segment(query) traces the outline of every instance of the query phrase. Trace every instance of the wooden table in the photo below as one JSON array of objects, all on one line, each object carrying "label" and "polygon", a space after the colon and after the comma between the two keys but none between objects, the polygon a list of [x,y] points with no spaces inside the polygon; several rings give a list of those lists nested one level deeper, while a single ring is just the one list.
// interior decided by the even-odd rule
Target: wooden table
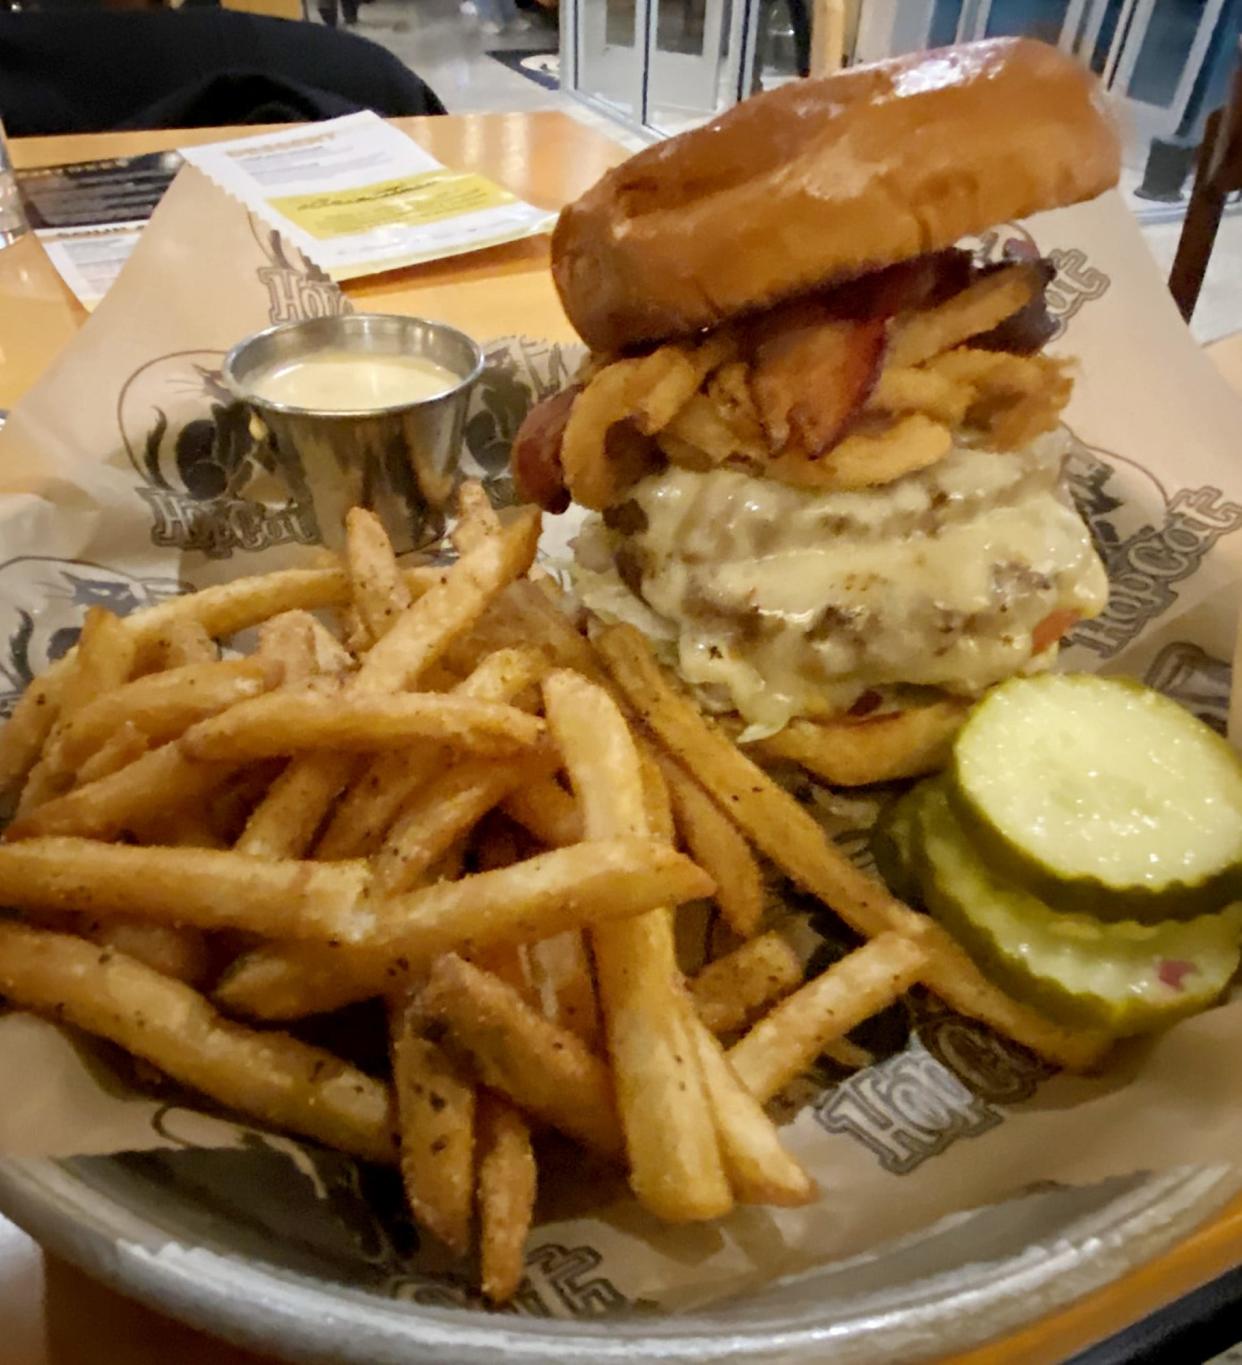
[{"label": "wooden table", "polygon": [[[534,331],[551,340],[573,336],[548,275],[548,238],[543,236],[461,257],[351,282],[345,290],[360,307],[377,311],[416,312],[486,337]],[[446,165],[479,170],[528,201],[553,209],[576,197],[627,153],[614,142],[559,112],[492,114],[399,119],[395,123]],[[0,408],[11,407],[83,323],[86,315],[45,256],[37,240],[27,236],[0,254]],[[183,130],[15,139],[10,144],[15,166],[22,169],[169,149],[262,130],[252,128]]]},{"label": "wooden table", "polygon": [[[268,1359],[228,1347],[123,1298],[41,1251],[29,1238],[0,1217],[0,1365],[271,1365]],[[482,335],[527,331],[554,339],[572,335],[547,275],[546,237],[346,285],[347,292],[364,306],[436,317]],[[397,120],[399,125],[446,164],[480,170],[532,202],[554,208],[576,195],[625,154],[619,147],[557,112]],[[1075,1352],[1123,1328],[1236,1264],[1242,1244],[1242,1199],[1176,1250],[1062,1312],[943,1365],[1055,1365]],[[85,318],[32,238],[0,252],[0,407],[12,405]],[[238,129],[14,140],[15,164],[30,167],[157,150],[234,135]],[[1242,336],[1208,348],[1228,379],[1242,392]]]}]

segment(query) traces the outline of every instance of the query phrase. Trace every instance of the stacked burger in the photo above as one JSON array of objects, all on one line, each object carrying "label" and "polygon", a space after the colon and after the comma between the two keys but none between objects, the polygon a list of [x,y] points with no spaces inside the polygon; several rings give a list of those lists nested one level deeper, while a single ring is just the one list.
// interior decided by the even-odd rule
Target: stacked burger
[{"label": "stacked burger", "polygon": [[[1034,41],[1005,39],[939,50],[789,85],[746,102],[710,124],[634,155],[561,213],[553,241],[553,275],[567,314],[591,350],[575,384],[531,411],[514,446],[515,479],[527,498],[559,511],[572,500],[593,511],[576,543],[578,594],[599,617],[638,624],[708,708],[769,755],[799,758],[838,782],[907,775],[932,765],[968,702],[1005,677],[1048,667],[1067,628],[1106,604],[1106,573],[1062,484],[1068,440],[1058,421],[1073,386],[1068,365],[1041,352],[1053,329],[1044,303],[1052,266],[1033,256],[982,264],[960,242],[1006,221],[1094,197],[1117,182],[1120,149],[1092,76],[1065,54]],[[815,756],[838,750],[843,722],[905,716],[903,753],[854,773]]]}]

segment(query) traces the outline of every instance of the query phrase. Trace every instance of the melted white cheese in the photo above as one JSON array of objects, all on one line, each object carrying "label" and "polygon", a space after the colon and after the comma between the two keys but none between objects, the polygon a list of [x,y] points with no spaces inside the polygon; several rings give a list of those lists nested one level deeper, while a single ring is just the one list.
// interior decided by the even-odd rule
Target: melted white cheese
[{"label": "melted white cheese", "polygon": [[[645,517],[645,529],[622,540],[598,527],[583,535],[579,589],[586,603],[608,616],[636,618],[648,633],[674,640],[682,676],[722,707],[738,710],[752,726],[778,730],[792,717],[846,710],[864,691],[902,684],[927,685],[971,695],[1016,672],[1048,663],[1050,650],[1033,663],[1033,629],[1055,610],[1097,615],[1107,601],[1107,578],[1082,521],[1058,490],[1064,444],[1053,436],[1019,452],[999,453],[960,446],[938,464],[883,489],[817,495],[727,469],[703,473],[672,467],[639,483],[630,493]],[[645,608],[632,597],[606,563],[622,543],[636,560]]]}]

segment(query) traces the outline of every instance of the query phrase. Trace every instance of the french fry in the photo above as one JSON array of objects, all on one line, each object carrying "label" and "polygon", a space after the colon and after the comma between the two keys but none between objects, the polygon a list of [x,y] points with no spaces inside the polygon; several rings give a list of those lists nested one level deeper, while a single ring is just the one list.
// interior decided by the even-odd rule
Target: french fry
[{"label": "french fry", "polygon": [[811,816],[669,685],[639,633],[624,625],[605,631],[596,645],[631,704],[673,756],[685,765],[757,847],[798,884],[825,903],[858,932],[870,938],[893,928],[927,950],[924,983],[950,1005],[991,1025],[1051,1061],[1074,1071],[1095,1065],[1108,1045],[1103,1036],[1089,1031],[1065,1029],[1013,1001],[992,985],[941,926],[909,909],[853,864],[833,846]]},{"label": "french fry", "polygon": [[673,689],[656,663],[643,637],[629,626],[615,626],[602,633],[596,645],[630,704],[668,750],[692,775],[761,851],[791,878],[830,907],[856,931],[871,937],[893,927],[916,938],[925,933],[928,921],[897,901],[885,888],[858,869],[832,845],[813,817],[710,723],[688,699]]},{"label": "french fry", "polygon": [[826,721],[795,720],[774,735],[746,747],[767,758],[795,761],[832,785],[857,786],[918,776],[939,770],[947,763],[953,739],[970,709],[965,701],[946,700],[871,719]]},{"label": "french fry", "polygon": [[110,775],[134,762],[146,752],[149,746],[146,735],[131,721],[125,721],[77,769],[77,785],[85,785]]},{"label": "french fry", "polygon": [[[502,944],[535,941],[569,930],[639,915],[656,906],[701,898],[712,886],[709,878],[674,850],[646,839],[589,841],[536,856],[513,866],[431,886],[378,903],[363,943],[332,950],[331,964],[323,951],[307,953],[305,944],[271,944],[253,950],[233,965],[215,995],[228,1008],[255,1018],[294,1018],[396,990],[441,953],[460,949],[472,952]],[[312,938],[312,933],[287,934],[273,927],[267,937]],[[339,921],[343,946],[355,921]],[[352,868],[351,864],[300,864],[314,868]],[[4,889],[4,849],[0,847],[0,895]]]},{"label": "french fry", "polygon": [[39,838],[0,847],[0,901],[31,910],[77,911],[96,916],[115,915],[165,921],[169,919],[206,928],[239,928],[275,937],[365,942],[374,926],[375,912],[360,906],[371,875],[364,864],[320,864],[297,861],[263,862],[232,851],[115,845],[77,838]]},{"label": "french fry", "polygon": [[184,732],[179,742],[182,751],[198,761],[243,763],[270,756],[320,749],[366,752],[423,741],[433,741],[477,753],[501,756],[537,746],[544,733],[543,722],[511,706],[464,697],[422,693],[399,693],[389,696],[343,692],[335,694],[311,691],[269,693],[238,704]]},{"label": "french fry", "polygon": [[802,964],[797,954],[780,933],[772,931],[751,939],[732,952],[703,967],[688,983],[692,1002],[706,1027],[715,1034],[738,1031],[768,1006],[797,988],[803,981]]},{"label": "french fry", "polygon": [[144,753],[126,767],[49,801],[10,825],[4,836],[7,842],[45,835],[92,836],[99,839],[111,839],[152,817],[201,799],[224,782],[236,764],[200,762],[189,757],[175,741]]},{"label": "french fry", "polygon": [[764,912],[765,901],[762,877],[756,860],[739,832],[685,770],[671,760],[662,759],[661,768],[672,803],[676,827],[690,856],[712,876],[717,886],[716,899],[725,920],[737,935],[746,939],[756,932]]},{"label": "french fry", "polygon": [[[640,738],[634,741],[638,756],[643,810],[646,826],[652,837],[668,843],[673,843],[675,838],[675,828],[670,794],[655,751]],[[615,706],[615,699],[610,698]]]},{"label": "french fry", "polygon": [[119,729],[131,723],[153,747],[175,737],[194,723],[224,710],[240,701],[258,696],[281,682],[285,673],[282,664],[259,657],[184,666],[160,673],[149,674],[97,696],[63,722],[45,749],[60,770],[75,769]]},{"label": "french fry", "polygon": [[459,519],[451,533],[452,542],[459,555],[468,553],[486,539],[499,534],[501,523],[482,484],[476,480],[470,480],[463,483],[458,492],[458,509]]},{"label": "french fry", "polygon": [[875,1057],[866,1049],[845,1038],[826,1043],[822,1053],[841,1066],[853,1070],[863,1069],[873,1063]]},{"label": "french fry", "polygon": [[479,760],[456,764],[419,791],[403,809],[373,859],[375,887],[378,894],[392,895],[418,884],[438,860],[491,809],[530,775],[532,764],[518,760]]},{"label": "french fry", "polygon": [[476,1089],[472,1079],[425,1035],[415,994],[394,1002],[390,1010],[391,1058],[400,1140],[400,1168],[407,1199],[415,1218],[459,1256],[470,1250],[472,1208],[475,1185],[475,1145]]},{"label": "french fry", "polygon": [[[210,637],[226,636],[255,625],[279,612],[299,607],[313,609],[345,601],[349,584],[343,569],[329,568],[288,570],[234,581],[163,602],[124,618],[124,629],[135,638],[141,669],[148,648],[158,656],[163,635],[179,622],[197,622]],[[0,792],[10,790],[27,775],[57,719],[68,681],[76,665],[76,649],[54,664],[26,690],[0,733]]]},{"label": "french fry", "polygon": [[101,948],[70,936],[37,930],[11,922],[0,922],[0,992],[11,1004],[41,1012],[112,1041],[176,1079],[232,1109],[371,1161],[391,1162],[395,1155],[390,1088],[328,1053],[280,1033],[256,1032],[222,1018],[195,990],[109,948]]},{"label": "french fry", "polygon": [[[683,1221],[719,1217],[733,1202],[682,1011],[670,917],[662,908],[624,925],[596,926],[593,937],[603,1019],[630,1168],[630,1183],[641,1203],[664,1219]],[[640,756],[623,716],[606,692],[575,673],[557,670],[543,681],[548,724],[575,790],[586,835],[594,838],[644,833],[649,828]],[[664,796],[661,781],[653,804]]]},{"label": "french fry", "polygon": [[707,1095],[715,1116],[718,1137],[733,1192],[740,1202],[792,1206],[804,1205],[816,1199],[817,1187],[802,1166],[783,1147],[776,1129],[759,1102],[743,1084],[716,1039],[696,1016],[687,1015],[688,1030],[697,1053]]},{"label": "french fry", "polygon": [[267,1022],[292,1020],[329,1012],[383,993],[387,988],[408,989],[411,981],[408,960],[405,971],[395,962],[381,970],[370,960],[358,960],[344,949],[332,949],[320,944],[281,942],[255,947],[236,958],[222,974],[212,993],[217,1004],[230,1014]]},{"label": "french fry", "polygon": [[556,602],[533,581],[522,579],[512,583],[499,595],[470,631],[460,636],[445,655],[446,662],[463,671],[470,671],[481,657],[495,650],[512,646],[537,647],[543,649],[555,665],[573,670],[599,683],[607,677],[589,642]]},{"label": "french fry", "polygon": [[311,626],[314,618],[304,612],[287,612],[263,622],[259,629],[259,644],[256,656],[280,666],[285,686],[296,687],[319,673]]},{"label": "french fry", "polygon": [[144,662],[151,673],[195,664],[215,662],[220,654],[217,646],[200,622],[189,619],[173,621],[145,645]]},{"label": "french fry", "polygon": [[350,577],[352,602],[370,644],[381,638],[411,602],[411,594],[400,572],[390,540],[378,518],[368,510],[355,506],[346,516],[346,561]]},{"label": "french fry", "polygon": [[512,1106],[495,1096],[485,1093],[480,1097],[479,1122],[478,1206],[480,1229],[481,1286],[485,1296],[494,1303],[508,1302],[519,1288],[524,1270],[524,1250],[533,1215],[536,1191],[537,1173],[528,1124]]},{"label": "french fry", "polygon": [[727,1053],[735,1073],[760,1103],[766,1102],[811,1065],[828,1044],[843,1038],[852,1028],[886,1008],[920,978],[927,961],[925,949],[896,933],[886,933],[857,949],[786,998],[759,1021]]},{"label": "french fry", "polygon": [[195,986],[201,986],[211,973],[211,957],[204,934],[185,926],[122,919],[113,921],[95,921],[82,936],[100,945],[113,948],[164,976]]},{"label": "french fry", "polygon": [[432,587],[409,607],[366,655],[355,681],[356,689],[389,694],[413,685],[425,670],[441,658],[453,640],[470,629],[498,593],[529,568],[535,555],[541,523],[536,509],[524,507],[496,536],[487,538],[458,560],[445,580]]},{"label": "french fry", "polygon": [[600,1041],[601,1022],[589,954],[581,931],[567,931],[530,945],[528,956],[533,987],[546,1017],[577,1034],[591,1049],[596,1049]]},{"label": "french fry", "polygon": [[583,836],[581,817],[574,799],[553,777],[542,777],[525,784],[507,796],[502,805],[504,812],[547,847],[563,847],[580,841]]},{"label": "french fry", "polygon": [[298,858],[306,856],[313,844],[323,819],[324,812],[339,793],[347,787],[365,760],[357,756],[325,751],[305,755],[290,762],[251,813],[235,846],[238,852],[257,858]]},{"label": "french fry", "polygon": [[621,1158],[623,1146],[608,1068],[576,1035],[553,1024],[524,1002],[518,991],[452,953],[438,959],[419,998],[424,1015],[445,1024],[453,1041],[468,1053],[483,1083],[507,1096],[516,1106],[608,1158]]},{"label": "french fry", "polygon": [[72,776],[62,761],[58,741],[72,718],[96,697],[119,687],[127,681],[136,663],[136,644],[119,617],[101,607],[93,607],[87,612],[74,656],[74,667],[67,673],[61,694],[59,713],[41,757],[30,773],[17,807],[19,817],[32,811],[50,798],[67,791],[72,783]]},{"label": "french fry", "polygon": [[[328,859],[366,855],[373,851],[405,801],[437,772],[445,761],[442,749],[429,747],[425,750],[409,750],[393,754],[380,754],[371,760],[343,798],[325,830],[317,850],[317,857]],[[515,647],[496,651],[479,662],[470,675],[454,688],[454,695],[486,702],[508,703],[539,682],[549,664],[541,651],[527,647]]]},{"label": "french fry", "polygon": [[[518,517],[500,534],[461,558],[444,577],[430,584],[397,619],[385,635],[367,653],[358,671],[346,684],[350,695],[363,693],[390,694],[414,685],[440,658],[459,634],[467,631],[506,584],[529,568],[536,550],[540,526],[539,515],[532,509]],[[318,810],[303,813],[303,823],[320,825],[333,799],[352,774],[342,766],[336,770],[340,783],[320,783]],[[295,761],[308,764],[308,757]]]}]

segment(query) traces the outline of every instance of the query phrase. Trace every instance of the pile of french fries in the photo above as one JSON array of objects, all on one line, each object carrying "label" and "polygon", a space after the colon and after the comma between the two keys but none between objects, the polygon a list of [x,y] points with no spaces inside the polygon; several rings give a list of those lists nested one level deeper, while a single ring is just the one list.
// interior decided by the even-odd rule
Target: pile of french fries
[{"label": "pile of french fries", "polygon": [[[670,1222],[719,1218],[736,1203],[804,1204],[816,1185],[786,1149],[763,1105],[826,1051],[851,1066],[868,1059],[845,1035],[917,982],[1063,1066],[1089,1066],[1103,1041],[1056,1027],[998,992],[945,933],[852,866],[805,811],[664,677],[639,634],[619,626],[587,639],[551,580],[532,569],[541,524],[533,508],[497,517],[478,484],[463,487],[453,565],[401,569],[376,519],[352,511],[343,563],[254,577],[180,597],[122,619],[94,609],[74,650],[29,687],[0,736],[0,778],[17,803],[0,859],[0,994],[7,1001],[101,1036],[235,1112],[375,1162],[399,1163],[413,1217],[454,1253],[477,1256],[482,1292],[501,1303],[518,1289],[537,1188],[532,1130],[552,1128],[624,1171],[639,1202]],[[805,985],[800,961],[770,916],[756,850],[865,937],[866,943]],[[372,1075],[276,1026],[378,998],[388,1018],[390,1072]],[[713,896],[738,945],[686,980],[674,951],[676,907]],[[221,658],[217,642],[257,626],[258,645],[247,658]]]}]

